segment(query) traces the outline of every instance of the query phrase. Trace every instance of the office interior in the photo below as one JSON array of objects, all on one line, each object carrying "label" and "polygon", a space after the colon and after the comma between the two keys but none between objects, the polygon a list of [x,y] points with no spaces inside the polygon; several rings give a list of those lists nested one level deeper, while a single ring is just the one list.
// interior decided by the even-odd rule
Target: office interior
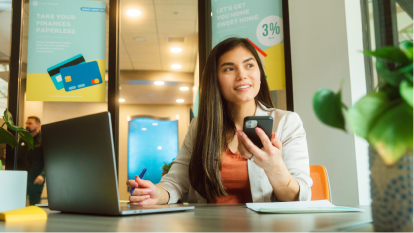
[{"label": "office interior", "polygon": [[[204,1],[190,0],[119,0],[119,17],[118,58],[119,74],[115,77],[107,70],[105,77],[107,88],[105,102],[62,102],[26,101],[26,77],[28,33],[28,0],[22,1],[22,22],[21,41],[12,41],[12,1],[0,0],[0,112],[9,107],[9,80],[19,78],[20,82],[17,106],[18,113],[17,124],[23,127],[28,116],[38,116],[44,125],[50,123],[109,110],[108,105],[108,88],[111,79],[117,78],[119,88],[115,106],[119,109],[117,134],[118,166],[118,179],[120,199],[128,200],[126,181],[128,177],[128,155],[129,121],[141,118],[158,119],[177,122],[178,147],[182,144],[193,114],[199,84],[201,61],[205,61],[206,52],[199,50],[210,46],[200,43],[211,43],[204,32],[200,32],[200,16],[199,12],[204,10]],[[368,144],[357,136],[330,128],[319,122],[313,111],[311,99],[315,91],[321,87],[327,87],[337,91],[343,79],[343,101],[349,105],[374,88],[378,81],[373,59],[362,56],[361,50],[374,49],[383,45],[384,42],[379,33],[385,31],[393,36],[394,44],[412,37],[404,31],[413,27],[412,15],[397,1],[387,1],[393,3],[392,28],[382,28],[375,21],[378,9],[373,6],[373,1],[317,0],[308,1],[288,0],[289,17],[292,95],[292,109],[282,102],[277,104],[277,108],[292,110],[298,113],[302,120],[307,134],[310,164],[321,164],[328,169],[333,205],[370,205],[368,155]],[[21,47],[19,75],[11,77],[11,48],[13,43],[19,43]],[[110,62],[115,62],[116,58],[110,56],[109,50],[110,24],[110,14],[107,14],[106,53],[106,68],[111,67]],[[42,196],[42,203],[47,203],[47,181]],[[13,169],[6,166],[5,156],[13,156],[3,153],[3,169]],[[110,0],[105,0],[110,7]],[[1,151],[5,151],[4,144]]]}]

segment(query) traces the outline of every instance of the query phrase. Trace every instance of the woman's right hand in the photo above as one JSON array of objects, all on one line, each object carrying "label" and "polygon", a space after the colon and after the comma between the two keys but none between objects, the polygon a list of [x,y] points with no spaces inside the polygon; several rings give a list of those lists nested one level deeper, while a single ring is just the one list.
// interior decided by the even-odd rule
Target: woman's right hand
[{"label": "woman's right hand", "polygon": [[151,181],[145,180],[140,179],[138,176],[135,176],[135,180],[127,180],[127,185],[131,187],[131,188],[135,188],[134,192],[130,195],[129,200],[131,203],[129,204],[146,205],[154,205],[158,204],[161,195],[158,189]]}]

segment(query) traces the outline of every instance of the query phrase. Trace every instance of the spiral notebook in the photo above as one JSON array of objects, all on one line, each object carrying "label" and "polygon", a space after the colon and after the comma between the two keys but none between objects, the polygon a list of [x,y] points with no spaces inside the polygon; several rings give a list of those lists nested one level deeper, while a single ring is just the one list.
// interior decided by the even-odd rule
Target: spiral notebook
[{"label": "spiral notebook", "polygon": [[286,202],[250,203],[246,203],[247,208],[257,212],[264,213],[278,213],[282,214],[295,213],[324,213],[347,212],[360,212],[365,210],[360,209],[340,206],[336,206],[331,203],[327,200],[320,200],[316,201],[302,201]]}]

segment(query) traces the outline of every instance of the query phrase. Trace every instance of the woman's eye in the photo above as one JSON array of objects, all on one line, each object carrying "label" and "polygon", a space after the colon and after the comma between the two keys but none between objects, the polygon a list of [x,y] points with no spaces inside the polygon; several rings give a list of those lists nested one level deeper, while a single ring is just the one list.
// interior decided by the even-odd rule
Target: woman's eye
[{"label": "woman's eye", "polygon": [[230,68],[227,68],[223,71],[229,71],[233,70],[233,69],[229,67]]},{"label": "woman's eye", "polygon": [[248,64],[247,67],[250,68],[254,66],[253,64]]}]

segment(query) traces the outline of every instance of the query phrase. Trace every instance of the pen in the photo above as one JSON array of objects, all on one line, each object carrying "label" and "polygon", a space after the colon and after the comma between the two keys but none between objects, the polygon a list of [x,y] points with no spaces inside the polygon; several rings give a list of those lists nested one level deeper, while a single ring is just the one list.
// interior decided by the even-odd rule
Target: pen
[{"label": "pen", "polygon": [[[140,179],[142,179],[145,174],[145,173],[147,169],[145,167],[139,176]],[[132,194],[135,189],[135,187],[131,189],[130,194],[131,196]]]}]

